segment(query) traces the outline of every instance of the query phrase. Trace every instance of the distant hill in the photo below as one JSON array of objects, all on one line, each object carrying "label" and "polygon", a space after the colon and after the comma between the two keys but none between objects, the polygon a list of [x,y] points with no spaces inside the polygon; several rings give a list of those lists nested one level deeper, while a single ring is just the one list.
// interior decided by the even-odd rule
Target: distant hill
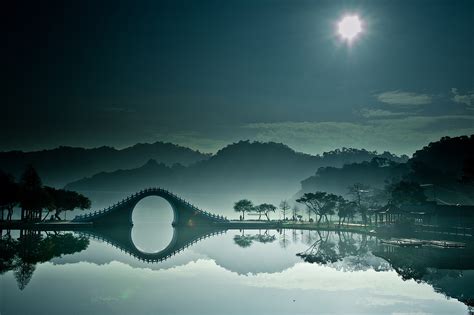
[{"label": "distant hill", "polygon": [[464,176],[463,172],[468,163],[471,163],[474,158],[474,135],[469,136],[452,137],[442,137],[438,142],[433,142],[421,149],[415,152],[409,161],[412,171],[411,177],[426,181],[435,182],[458,181]]},{"label": "distant hill", "polygon": [[345,164],[370,160],[374,157],[386,156],[396,161],[405,159],[386,153],[380,155],[375,152],[370,152],[365,150],[349,149],[338,150],[315,156],[297,152],[283,144],[271,142],[266,143],[242,141],[230,145],[224,148],[207,160],[202,161],[193,165],[186,170],[186,182],[200,181],[199,188],[205,188],[221,190],[230,189],[265,192],[272,193],[278,186],[280,191],[295,191],[298,182],[319,168],[325,166],[341,166]]},{"label": "distant hill", "polygon": [[[176,164],[171,167],[168,166],[163,163],[158,163],[156,160],[150,159],[147,163],[137,168],[126,170],[118,170],[111,172],[101,172],[89,177],[79,180],[67,185],[65,188],[83,191],[113,191],[126,192],[130,191],[130,187],[135,187],[138,189],[154,186],[156,186],[157,179],[161,182],[169,182],[178,169],[182,168],[183,166]],[[111,179],[115,182],[111,185]]]},{"label": "distant hill", "polygon": [[189,165],[207,159],[209,155],[170,143],[156,142],[151,144],[139,144],[119,150],[111,147],[102,147],[89,149],[63,146],[54,149],[30,152],[15,151],[5,152],[0,152],[0,169],[13,174],[18,177],[24,169],[27,164],[33,164],[47,185],[62,186],[69,182],[95,174],[99,172],[112,171],[119,169],[127,169],[139,167],[144,164],[147,160],[152,159],[156,161],[170,166],[176,163],[184,165]]},{"label": "distant hill", "polygon": [[271,142],[266,143],[242,141],[227,146],[209,158],[198,162],[187,167],[176,167],[172,168],[152,162],[135,169],[103,173],[68,184],[66,188],[81,191],[124,191],[132,192],[147,186],[164,186],[176,192],[190,197],[192,201],[200,205],[214,209],[230,208],[237,199],[246,197],[258,202],[270,201],[275,203],[282,199],[290,197],[298,190],[301,179],[307,177],[320,167],[327,166],[341,166],[345,164],[370,160],[375,157],[387,157],[397,161],[406,161],[406,157],[397,157],[389,153],[379,154],[365,150],[347,149],[339,150],[315,156],[296,152],[284,144]]},{"label": "distant hill", "polygon": [[342,167],[323,167],[318,170],[315,175],[306,179],[301,182],[301,190],[298,195],[307,192],[324,191],[344,196],[348,194],[348,187],[356,183],[360,183],[375,188],[383,188],[388,182],[400,180],[406,176],[409,172],[409,166],[405,163],[399,163],[379,158],[373,158],[370,162],[366,161],[359,163],[355,163],[347,164]]},{"label": "distant hill", "polygon": [[318,169],[316,174],[302,181],[300,193],[320,190],[345,195],[350,185],[359,182],[381,190],[386,183],[403,179],[417,182],[425,186],[425,192],[429,199],[437,199],[438,203],[457,204],[474,204],[474,186],[471,179],[474,159],[474,135],[450,138],[445,137],[418,150],[407,163],[399,163],[391,161],[384,162],[376,158],[370,162],[365,162],[349,164],[342,167],[327,167]]},{"label": "distant hill", "polygon": [[140,167],[123,171],[105,172],[70,183],[67,187],[73,189],[101,190],[118,188],[123,189],[127,187],[132,190],[136,189],[138,181],[142,186],[149,183],[162,184],[172,184],[188,186],[198,190],[208,187],[218,190],[231,186],[232,188],[247,189],[253,187],[262,190],[271,189],[275,181],[285,183],[286,186],[319,168],[323,166],[340,166],[345,164],[369,160],[375,157],[387,156],[392,160],[400,161],[405,159],[386,153],[380,155],[376,153],[363,150],[349,149],[338,150],[315,156],[297,152],[282,143],[266,143],[242,141],[227,146],[209,158],[196,163],[187,167],[180,167],[170,168],[152,161]]},{"label": "distant hill", "polygon": [[[431,143],[420,150],[416,151],[408,163],[410,167],[411,171],[407,176],[408,179],[424,184],[429,184],[432,186],[427,191],[428,194],[436,197],[439,203],[456,204],[474,204],[474,183],[472,180],[472,173],[468,174],[474,167],[474,135],[469,136],[452,137],[443,137],[439,141]],[[466,177],[471,177],[471,182],[466,182],[462,181]]]}]

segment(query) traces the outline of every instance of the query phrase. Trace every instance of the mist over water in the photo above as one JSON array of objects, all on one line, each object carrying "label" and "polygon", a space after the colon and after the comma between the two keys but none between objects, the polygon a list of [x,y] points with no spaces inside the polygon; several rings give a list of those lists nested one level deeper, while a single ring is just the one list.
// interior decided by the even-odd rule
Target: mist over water
[{"label": "mist over water", "polygon": [[[278,314],[305,314],[314,312],[336,314],[383,314],[397,312],[440,314],[467,314],[466,301],[473,297],[474,270],[465,270],[462,264],[456,269],[457,261],[467,253],[454,249],[446,255],[442,254],[443,249],[433,249],[419,253],[421,257],[444,255],[448,269],[429,260],[413,261],[410,251],[385,246],[375,237],[355,233],[301,230],[228,230],[224,234],[208,237],[160,262],[145,262],[114,246],[98,239],[90,238],[87,246],[32,265],[28,281],[19,288],[19,282],[25,269],[13,269],[2,274],[2,300],[0,311],[6,314],[61,314],[73,303],[81,313],[96,314],[164,313],[183,314],[195,313],[206,314],[259,314],[277,311]],[[164,201],[157,198],[146,198],[138,205],[133,215],[132,241],[139,250],[148,253],[158,252],[167,246],[174,233],[189,233],[188,229],[174,229],[171,225],[171,210]],[[318,261],[312,262],[296,254],[312,252]],[[55,292],[55,303],[43,298],[43,292]],[[74,284],[65,291],[64,283]],[[77,238],[82,233],[72,233]],[[31,303],[22,303],[26,299]]]}]

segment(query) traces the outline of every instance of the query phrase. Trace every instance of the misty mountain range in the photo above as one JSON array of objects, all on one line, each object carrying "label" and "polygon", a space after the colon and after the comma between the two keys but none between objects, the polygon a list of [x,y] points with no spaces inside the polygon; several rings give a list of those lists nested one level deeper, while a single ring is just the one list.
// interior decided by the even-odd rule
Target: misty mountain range
[{"label": "misty mountain range", "polygon": [[474,204],[474,135],[449,138],[445,137],[424,147],[414,153],[407,163],[403,163],[376,158],[371,161],[347,164],[342,167],[324,167],[317,170],[316,174],[302,181],[301,189],[298,195],[309,192],[321,190],[346,196],[349,186],[357,182],[379,189],[383,189],[385,185],[402,180],[413,181],[425,186],[425,193],[430,200],[436,199],[438,203],[451,204]]},{"label": "misty mountain range", "polygon": [[30,152],[14,151],[4,152],[0,152],[0,169],[19,177],[27,165],[31,164],[35,167],[42,178],[45,184],[56,186],[63,186],[69,182],[88,176],[91,176],[99,172],[139,167],[148,159],[152,159],[170,166],[176,163],[184,165],[189,165],[202,160],[207,159],[209,155],[180,146],[174,144],[161,142],[157,142],[150,144],[139,144],[119,150],[114,148],[105,146],[101,147],[88,149],[84,148],[62,146],[54,149]]},{"label": "misty mountain range", "polygon": [[[25,153],[17,151],[0,153],[1,168],[18,176],[25,165],[31,163],[36,167],[47,185],[64,186],[68,189],[81,192],[89,196],[95,204],[94,208],[102,204],[95,202],[102,198],[105,205],[143,188],[153,186],[164,187],[205,208],[230,214],[233,202],[241,198],[248,198],[257,203],[266,202],[278,203],[281,199],[288,199],[305,192],[320,190],[345,195],[349,185],[359,182],[381,189],[389,182],[402,179],[435,184],[441,189],[456,190],[456,194],[442,193],[438,195],[450,201],[458,199],[468,203],[473,201],[466,197],[472,189],[460,183],[465,163],[474,156],[474,136],[466,137],[444,138],[417,151],[410,160],[407,156],[397,156],[387,152],[381,154],[365,150],[344,148],[319,155],[313,155],[297,152],[284,144],[271,142],[266,143],[242,141],[228,145],[214,154],[206,154],[169,143],[138,144],[121,150],[108,147],[91,149],[60,147],[56,149]],[[113,198],[105,193],[116,193]]]},{"label": "misty mountain range", "polygon": [[319,168],[325,166],[340,167],[345,164],[370,160],[375,157],[383,157],[391,160],[405,161],[405,157],[398,157],[389,153],[379,154],[365,150],[347,149],[334,151],[318,156],[314,156],[296,152],[287,146],[279,143],[265,143],[242,141],[225,147],[207,159],[195,163],[187,167],[175,165],[170,167],[155,160],[150,160],[140,167],[126,170],[119,170],[112,172],[104,172],[67,184],[66,189],[81,191],[85,193],[107,191],[119,191],[127,194],[148,186],[160,186],[165,187],[204,207],[221,211],[231,211],[231,207],[235,201],[241,198],[249,198],[258,203],[265,202],[278,203],[281,199],[290,198],[299,188],[301,180],[311,175]]},{"label": "misty mountain range", "polygon": [[[381,154],[365,150],[344,148],[319,155],[313,155],[297,152],[284,144],[271,142],[267,143],[242,141],[228,145],[211,156],[183,147],[167,143],[140,144],[120,150],[108,147],[89,149],[65,147],[35,152],[21,152],[17,151],[0,153],[0,168],[18,177],[27,163],[35,166],[47,185],[61,186],[84,193],[92,199],[95,208],[102,205],[98,200],[103,199],[105,205],[116,199],[146,187],[155,186],[165,187],[197,204],[210,209],[229,210],[236,199],[243,198],[250,198],[257,202],[278,202],[295,194],[300,189],[300,181],[312,175],[321,167],[341,167],[346,164],[368,161],[376,157],[402,163],[407,161],[407,156],[399,157],[387,152]],[[105,197],[104,192],[117,192],[115,197]]]}]

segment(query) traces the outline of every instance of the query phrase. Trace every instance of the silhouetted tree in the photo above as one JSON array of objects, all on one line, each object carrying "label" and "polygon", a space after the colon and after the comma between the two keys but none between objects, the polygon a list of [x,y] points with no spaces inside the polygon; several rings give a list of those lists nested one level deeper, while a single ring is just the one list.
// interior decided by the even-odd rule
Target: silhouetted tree
[{"label": "silhouetted tree", "polygon": [[311,217],[311,215],[313,212],[313,210],[311,208],[307,207],[306,208],[306,213],[308,216],[308,221],[311,222],[313,221]]},{"label": "silhouetted tree", "polygon": [[283,216],[283,220],[286,220],[286,214],[289,209],[291,209],[291,207],[287,200],[282,200],[284,201],[281,201],[279,206],[282,211]]},{"label": "silhouetted tree", "polygon": [[338,209],[337,214],[339,218],[338,224],[341,225],[341,223],[344,223],[347,218],[352,218],[356,214],[358,205],[354,202],[352,202],[345,200],[343,200],[339,202],[337,209]]},{"label": "silhouetted tree", "polygon": [[237,212],[241,212],[242,214],[242,218],[244,221],[245,217],[245,212],[251,212],[253,209],[253,204],[250,200],[246,199],[243,199],[236,202],[235,203],[233,209]]},{"label": "silhouetted tree", "polygon": [[60,214],[65,211],[72,211],[76,209],[80,209],[82,210],[89,209],[91,205],[91,201],[83,195],[76,192],[62,189],[57,189],[50,187],[45,187],[45,191],[46,190],[51,199],[51,200],[48,206],[48,214],[44,217],[46,218],[50,211],[54,210],[55,212],[54,216],[60,221]]},{"label": "silhouetted tree", "polygon": [[310,211],[315,213],[319,217],[317,222],[319,223],[324,216],[326,222],[330,222],[326,216],[335,214],[335,209],[339,201],[343,200],[341,197],[333,194],[318,191],[314,193],[306,193],[300,198],[295,201],[305,205]]},{"label": "silhouetted tree", "polygon": [[6,219],[11,221],[14,207],[18,204],[19,200],[19,187],[17,183],[15,183],[13,176],[4,172],[0,171],[0,207],[2,212],[1,217],[2,221],[4,218],[4,210],[7,210],[7,215]]},{"label": "silhouetted tree", "polygon": [[367,201],[369,208],[376,209],[378,209],[387,204],[391,198],[391,191],[389,187],[391,187],[391,184],[385,184],[387,185],[383,188],[374,188],[368,196]]},{"label": "silhouetted tree", "polygon": [[349,193],[353,198],[353,201],[356,203],[358,212],[359,212],[363,221],[364,225],[367,225],[367,211],[368,209],[366,201],[367,201],[370,186],[360,183],[356,183],[348,187]]},{"label": "silhouetted tree", "polygon": [[391,187],[391,202],[395,204],[399,204],[408,203],[417,204],[425,202],[427,199],[423,189],[418,183],[410,181],[401,181]]},{"label": "silhouetted tree", "polygon": [[296,221],[299,216],[300,209],[299,208],[297,205],[294,205],[292,208],[292,220],[295,221]]},{"label": "silhouetted tree", "polygon": [[21,218],[22,220],[27,219],[29,220],[38,218],[41,219],[41,215],[42,209],[46,207],[49,201],[46,193],[43,189],[42,182],[34,167],[30,165],[25,170],[21,177],[20,184],[20,205],[22,209]]},{"label": "silhouetted tree", "polygon": [[255,207],[255,209],[259,215],[259,221],[263,213],[266,217],[268,221],[270,220],[269,216],[269,212],[275,212],[276,208],[275,206],[271,204],[264,203]]}]

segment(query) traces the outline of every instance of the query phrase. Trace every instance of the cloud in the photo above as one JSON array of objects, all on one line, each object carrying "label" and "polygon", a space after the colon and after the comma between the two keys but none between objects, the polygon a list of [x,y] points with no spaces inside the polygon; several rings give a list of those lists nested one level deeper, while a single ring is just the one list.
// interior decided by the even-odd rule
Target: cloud
[{"label": "cloud", "polygon": [[473,91],[469,92],[466,94],[460,94],[457,88],[452,88],[451,91],[453,95],[452,100],[457,103],[465,104],[470,109],[474,109],[474,93]]},{"label": "cloud", "polygon": [[375,95],[377,99],[381,102],[391,105],[406,106],[418,106],[432,103],[432,96],[425,94],[421,94],[410,92],[408,92],[397,90],[394,91],[389,91],[378,94]]},{"label": "cloud", "polygon": [[380,109],[363,108],[357,113],[361,116],[367,118],[378,118],[395,117],[412,115],[412,113],[406,112],[394,112],[386,110]]},{"label": "cloud", "polygon": [[296,150],[315,154],[343,147],[364,148],[370,150],[376,150],[380,152],[387,150],[399,154],[411,154],[431,142],[439,140],[442,136],[456,136],[470,134],[474,134],[474,116],[448,115],[450,116],[417,116],[368,120],[363,122],[291,122],[269,123],[256,123],[245,125],[244,128],[254,130],[253,139],[261,141],[274,141],[286,143]]}]

